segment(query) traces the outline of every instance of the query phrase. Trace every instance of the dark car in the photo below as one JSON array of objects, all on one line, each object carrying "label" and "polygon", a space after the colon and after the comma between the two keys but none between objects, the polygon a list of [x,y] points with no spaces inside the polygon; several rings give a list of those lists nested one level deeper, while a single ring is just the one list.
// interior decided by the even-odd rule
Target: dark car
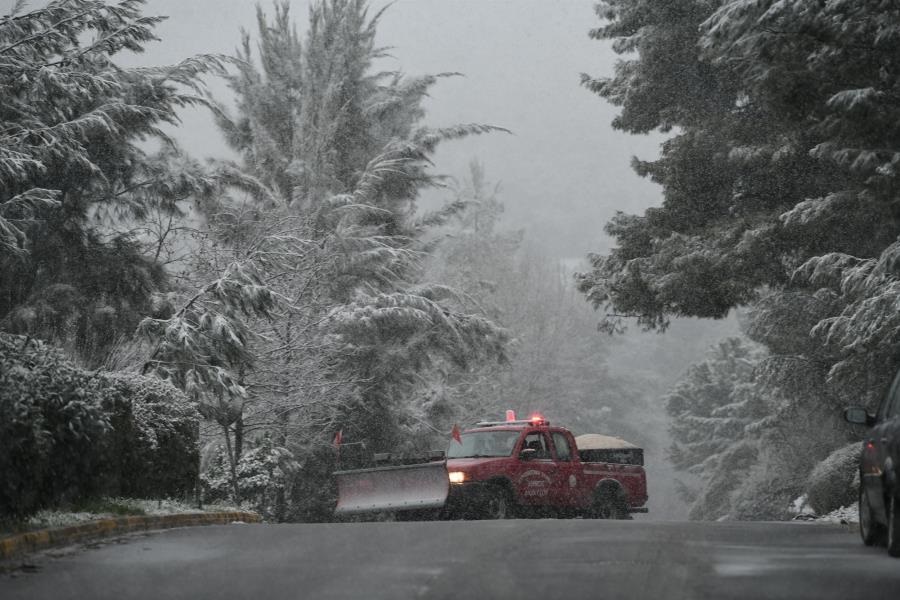
[{"label": "dark car", "polygon": [[900,557],[900,372],[879,406],[877,414],[872,415],[864,408],[856,405],[844,410],[845,419],[850,423],[864,425],[870,428],[863,442],[860,464],[859,519],[861,537],[866,545],[886,544],[890,556]]}]

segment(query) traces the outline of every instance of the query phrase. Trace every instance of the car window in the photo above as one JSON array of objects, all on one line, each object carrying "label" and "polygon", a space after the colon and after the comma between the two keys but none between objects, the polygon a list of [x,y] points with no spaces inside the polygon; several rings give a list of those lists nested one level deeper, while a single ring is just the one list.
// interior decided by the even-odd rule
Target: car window
[{"label": "car window", "polygon": [[891,396],[884,417],[886,420],[900,417],[900,377],[893,387]]},{"label": "car window", "polygon": [[534,458],[541,459],[550,459],[549,445],[545,434],[538,432],[533,432],[526,435],[522,448],[525,449],[531,449],[535,450]]},{"label": "car window", "polygon": [[878,416],[878,420],[881,421],[895,417],[900,415],[900,386],[900,371],[893,381],[880,407]]},{"label": "car window", "polygon": [[559,432],[554,432],[552,435],[554,445],[556,453],[556,458],[561,461],[571,461],[571,451],[566,436]]}]

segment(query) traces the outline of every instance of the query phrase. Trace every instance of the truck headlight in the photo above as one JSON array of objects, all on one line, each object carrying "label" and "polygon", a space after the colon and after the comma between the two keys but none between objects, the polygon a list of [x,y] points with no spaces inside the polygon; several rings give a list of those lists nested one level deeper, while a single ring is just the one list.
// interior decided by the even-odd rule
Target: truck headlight
[{"label": "truck headlight", "polygon": [[450,483],[459,484],[463,483],[466,479],[466,473],[461,471],[452,471],[448,473]]}]

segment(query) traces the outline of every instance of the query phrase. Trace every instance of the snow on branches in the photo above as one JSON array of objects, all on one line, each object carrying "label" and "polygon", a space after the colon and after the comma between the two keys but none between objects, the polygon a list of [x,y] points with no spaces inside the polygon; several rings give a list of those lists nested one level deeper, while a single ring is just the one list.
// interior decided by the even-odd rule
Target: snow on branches
[{"label": "snow on branches", "polygon": [[252,333],[247,326],[245,318],[250,316],[271,317],[276,304],[275,295],[262,281],[252,264],[232,263],[221,277],[207,284],[168,319],[146,318],[139,327],[155,343],[155,350],[144,366],[143,372],[153,371],[164,379],[168,379],[195,398],[211,396],[227,406],[232,399],[243,397],[246,392],[235,371],[253,366],[253,354],[248,347]]},{"label": "snow on branches", "polygon": [[[168,68],[121,69],[112,62],[113,56],[122,51],[141,52],[144,44],[157,39],[152,29],[164,18],[141,15],[143,0],[126,0],[113,4],[97,0],[56,0],[37,10],[23,13],[24,3],[17,3],[12,13],[0,18],[0,96],[5,100],[0,120],[0,244],[8,250],[26,250],[28,223],[54,209],[59,193],[49,190],[72,187],[78,179],[94,189],[117,186],[109,157],[101,158],[96,147],[124,146],[134,159],[140,155],[130,144],[141,137],[164,136],[157,125],[177,122],[176,108],[203,102],[197,76],[221,70],[223,62],[214,56],[197,57]],[[23,213],[8,205],[23,198],[42,199],[42,211]]]}]

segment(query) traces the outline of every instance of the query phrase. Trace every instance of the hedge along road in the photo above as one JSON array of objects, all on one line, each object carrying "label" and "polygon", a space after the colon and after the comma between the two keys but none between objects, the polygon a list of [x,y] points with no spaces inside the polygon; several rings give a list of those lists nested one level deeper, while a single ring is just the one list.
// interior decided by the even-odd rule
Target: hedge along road
[{"label": "hedge along road", "polygon": [[0,598],[9,599],[65,599],[254,598],[445,598],[690,599],[895,599],[900,597],[900,561],[887,557],[883,549],[863,547],[852,528],[808,523],[685,523],[567,520],[514,520],[471,522],[418,522],[229,526],[178,529],[57,558],[41,558],[34,571],[0,577]]},{"label": "hedge along road", "polygon": [[169,515],[135,516],[102,519],[78,525],[40,530],[4,536],[0,536],[0,560],[19,558],[26,554],[49,548],[96,540],[111,536],[139,531],[162,529],[177,527],[222,524],[234,522],[257,523],[262,520],[258,514],[239,511],[227,512],[186,513]]}]

